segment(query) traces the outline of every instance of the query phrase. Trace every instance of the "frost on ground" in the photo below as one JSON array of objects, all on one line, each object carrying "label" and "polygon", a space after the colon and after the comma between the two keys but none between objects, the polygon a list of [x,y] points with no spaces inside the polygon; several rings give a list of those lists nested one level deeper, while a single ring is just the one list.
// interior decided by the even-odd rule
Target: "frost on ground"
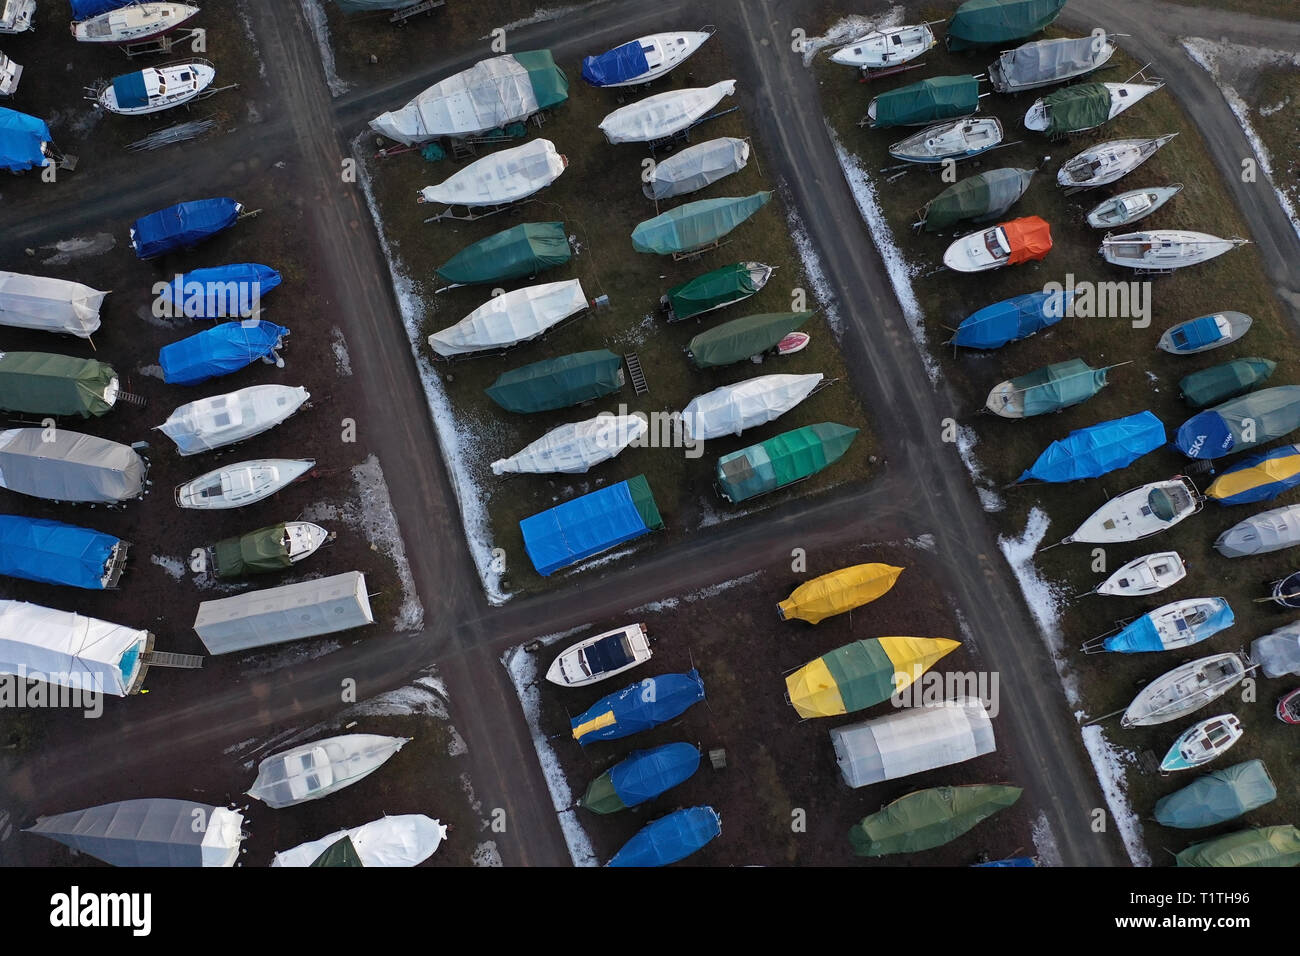
[{"label": "frost on ground", "polygon": [[52,250],[53,254],[41,260],[43,265],[66,265],[77,260],[98,256],[111,250],[117,245],[117,239],[110,233],[97,233],[88,237],[76,237],[66,240],[62,240],[40,247],[44,250]]},{"label": "frost on ground", "polygon": [[995,489],[991,482],[983,473],[982,468],[974,453],[975,447],[978,443],[978,439],[973,429],[968,426],[960,426],[956,433],[956,446],[962,461],[967,470],[979,496],[983,509],[987,512],[999,512],[1005,509],[1005,502]]},{"label": "frost on ground", "polygon": [[253,52],[258,64],[258,72],[260,77],[265,79],[267,74],[265,63],[262,57],[249,13],[246,4],[241,2],[237,8],[243,31],[249,43],[249,47]]},{"label": "frost on ground", "polygon": [[875,30],[884,29],[903,25],[906,10],[900,6],[894,6],[886,14],[876,17],[853,15],[842,18],[832,25],[823,36],[804,38],[802,50],[804,67],[810,66],[817,53],[824,48],[844,45]]},{"label": "frost on ground", "polygon": [[[507,33],[512,30],[542,22],[558,19],[575,11],[582,9],[584,5],[579,4],[558,7],[538,8],[529,17],[518,19],[499,28]],[[491,40],[496,38],[491,35],[478,38],[484,40]]]},{"label": "frost on ground", "polygon": [[405,268],[392,251],[375,199],[369,170],[360,148],[361,133],[351,146],[369,211],[375,224],[385,258],[389,265],[391,280],[420,374],[430,412],[434,419],[444,461],[450,475],[464,525],[468,545],[489,602],[494,605],[502,605],[511,595],[501,588],[501,571],[495,568],[489,518],[485,505],[486,498],[467,464],[475,457],[470,453],[483,442],[483,435],[454,413],[441,379],[419,350],[420,326],[424,316],[424,307]]},{"label": "frost on ground", "polygon": [[812,242],[802,221],[795,210],[795,204],[786,186],[783,182],[780,189],[786,212],[788,228],[804,269],[807,280],[812,287],[813,294],[823,309],[829,325],[837,340],[842,339],[843,323],[838,301],[826,276]]},{"label": "frost on ground", "polygon": [[173,580],[179,580],[185,575],[185,564],[181,559],[170,556],[152,555],[150,559],[151,563],[162,568]]},{"label": "frost on ground", "polygon": [[[1191,59],[1212,76],[1233,113],[1257,157],[1258,163],[1298,236],[1300,236],[1300,215],[1297,211],[1297,198],[1279,186],[1273,167],[1273,158],[1256,131],[1250,119],[1251,109],[1224,75],[1223,64],[1230,63],[1235,69],[1245,67],[1253,71],[1276,67],[1300,67],[1300,53],[1253,47],[1230,43],[1222,43],[1198,37],[1181,39],[1181,44]],[[1294,190],[1295,186],[1292,181],[1287,187]],[[1261,108],[1262,115],[1270,115]]]},{"label": "frost on ground", "polygon": [[1134,753],[1108,742],[1100,725],[1082,727],[1083,739],[1097,773],[1108,807],[1134,866],[1151,866],[1151,860],[1143,841],[1140,820],[1128,801],[1125,782],[1126,768],[1136,762]]},{"label": "frost on ground", "polygon": [[267,653],[258,653],[252,654],[242,660],[241,675],[250,676],[266,674],[324,656],[341,648],[341,642],[333,639],[317,638],[310,641],[298,641],[288,648]]},{"label": "frost on ground", "polygon": [[834,133],[829,131],[841,168],[853,194],[861,216],[865,223],[882,260],[907,324],[917,345],[927,374],[932,384],[938,382],[940,374],[939,366],[928,352],[924,317],[912,285],[912,278],[918,270],[909,263],[897,243],[881,207],[875,185],[857,157],[845,148]]},{"label": "frost on ground", "polygon": [[333,97],[341,96],[349,90],[350,86],[337,75],[334,56],[327,19],[321,0],[301,0],[304,17],[312,34],[319,46],[322,64],[327,84]]},{"label": "frost on ground", "polygon": [[352,376],[350,357],[342,331],[334,326],[331,330],[331,346],[335,359],[337,371],[343,376]]},{"label": "frost on ground", "polygon": [[1035,847],[1038,860],[1041,866],[1060,866],[1064,865],[1053,833],[1045,813],[1040,811],[1031,828],[1031,837]]},{"label": "frost on ground", "polygon": [[162,380],[164,379],[164,372],[160,365],[152,364],[139,366],[136,371],[142,375],[155,378]]},{"label": "frost on ground", "polygon": [[756,580],[762,572],[756,570],[746,575],[701,588],[691,593],[647,603],[627,613],[634,614],[644,611],[655,613],[676,608],[683,602],[690,603],[713,598],[733,588]]},{"label": "frost on ground", "polygon": [[[571,858],[575,866],[597,866],[598,862],[595,852],[576,812],[574,797],[559,761],[546,736],[540,729],[540,692],[537,686],[537,656],[518,646],[504,653],[501,661],[509,674],[524,713],[529,730]],[[561,639],[561,634],[539,639],[544,645]]]}]

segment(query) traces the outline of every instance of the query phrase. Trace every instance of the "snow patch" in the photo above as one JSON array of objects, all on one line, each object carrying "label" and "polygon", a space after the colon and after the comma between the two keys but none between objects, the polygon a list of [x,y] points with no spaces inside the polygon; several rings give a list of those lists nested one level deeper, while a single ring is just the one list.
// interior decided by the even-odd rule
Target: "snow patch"
[{"label": "snow patch", "polygon": [[445,703],[427,688],[410,684],[378,695],[358,703],[347,709],[341,717],[350,719],[360,716],[427,716],[446,721],[449,716]]},{"label": "snow patch", "polygon": [[337,372],[342,376],[352,376],[350,357],[342,331],[337,327],[332,327],[331,332],[331,346],[335,359]]},{"label": "snow patch", "polygon": [[185,564],[181,559],[169,556],[152,555],[150,558],[151,563],[162,568],[173,580],[179,580],[185,575]]},{"label": "snow patch", "polygon": [[[506,32],[527,26],[560,18],[592,4],[579,4],[552,8],[537,8],[533,14],[528,17],[519,19],[507,24],[500,28]],[[489,35],[478,38],[482,40],[492,40],[493,36]]]},{"label": "snow patch", "polygon": [[454,757],[463,755],[468,752],[468,748],[463,738],[455,728],[454,726],[449,725],[449,729],[448,756]]},{"label": "snow patch", "polygon": [[1060,866],[1064,865],[1053,833],[1045,813],[1041,810],[1031,826],[1031,837],[1035,846],[1040,865],[1047,866]]},{"label": "snow patch", "polygon": [[905,539],[905,543],[911,547],[931,552],[935,552],[936,542],[933,534],[929,533],[925,533],[913,538]]},{"label": "snow patch", "polygon": [[258,65],[259,77],[265,79],[267,75],[266,66],[260,51],[247,6],[242,2],[237,5],[238,15],[245,35],[248,41],[249,47],[253,53]]},{"label": "snow patch", "polygon": [[884,15],[877,17],[868,17],[860,15],[850,15],[835,22],[824,35],[805,39],[803,45],[803,66],[810,66],[817,53],[824,48],[845,45],[873,31],[903,25],[905,14],[904,7],[894,6]]},{"label": "snow patch", "polygon": [[786,211],[788,227],[803,266],[806,277],[816,298],[824,310],[829,325],[838,342],[842,339],[843,327],[838,301],[826,276],[811,239],[796,211],[788,190],[783,183],[781,191]]},{"label": "snow patch", "polygon": [[240,672],[243,676],[261,675],[321,657],[340,649],[342,645],[340,641],[315,638],[310,641],[300,641],[290,648],[276,653],[253,655],[244,661],[248,666]]},{"label": "snow patch", "polygon": [[358,490],[361,506],[359,523],[371,544],[391,559],[397,568],[403,592],[403,599],[394,626],[397,631],[414,631],[423,628],[424,610],[418,596],[382,469],[375,454],[371,454],[366,460],[352,469],[353,478]]},{"label": "snow patch", "polygon": [[64,265],[81,259],[99,256],[113,249],[117,244],[116,238],[110,233],[97,233],[89,237],[76,237],[67,240],[63,240],[41,247],[46,250],[53,250],[53,254],[42,260],[43,265]]},{"label": "snow patch", "polygon": [[997,492],[989,479],[983,474],[982,467],[974,453],[975,446],[979,443],[975,430],[967,426],[960,426],[956,433],[956,444],[959,455],[970,476],[979,496],[984,512],[999,512],[1005,509],[1005,502]]},{"label": "snow patch", "polygon": [[1115,821],[1133,866],[1151,867],[1151,859],[1143,841],[1140,820],[1128,800],[1125,782],[1126,767],[1137,763],[1134,752],[1116,746],[1107,740],[1101,727],[1095,725],[1082,728],[1083,740],[1091,758],[1110,812]]},{"label": "snow patch", "polygon": [[160,365],[154,364],[142,365],[137,368],[137,372],[142,375],[155,378],[160,380],[164,380],[164,372]]},{"label": "snow patch", "polygon": [[323,68],[327,84],[333,97],[338,97],[349,91],[350,86],[339,77],[336,71],[335,61],[326,14],[320,0],[301,0],[304,17],[312,34],[318,43]]},{"label": "snow patch", "polygon": [[495,841],[487,841],[477,845],[471,857],[472,865],[476,867],[502,867],[503,863]]}]

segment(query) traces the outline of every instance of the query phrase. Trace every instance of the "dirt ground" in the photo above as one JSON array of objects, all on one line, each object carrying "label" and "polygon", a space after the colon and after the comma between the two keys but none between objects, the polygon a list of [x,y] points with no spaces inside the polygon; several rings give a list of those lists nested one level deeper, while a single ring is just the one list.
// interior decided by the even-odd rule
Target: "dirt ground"
[{"label": "dirt ground", "polygon": [[[1034,772],[1003,751],[945,768],[854,790],[843,783],[827,731],[891,712],[891,702],[841,717],[801,721],[784,699],[786,674],[820,655],[855,640],[891,635],[947,637],[964,643],[936,664],[931,673],[980,671],[979,639],[962,635],[957,616],[932,574],[927,546],[898,543],[810,553],[805,574],[773,566],[731,583],[598,622],[539,651],[538,671],[542,673],[559,651],[585,636],[640,620],[648,625],[654,655],[647,664],[592,687],[568,690],[542,681],[541,731],[550,738],[576,800],[593,780],[631,751],[683,740],[699,747],[704,759],[691,779],[639,807],[605,816],[575,810],[601,863],[607,860],[645,824],[683,806],[712,805],[722,817],[722,834],[682,865],[844,866],[859,862],[869,865],[965,866],[986,859],[1036,854],[1030,831],[1037,813],[1027,797],[945,846],[914,854],[859,861],[846,840],[850,826],[899,797],[926,787],[980,783],[1018,783]],[[645,677],[691,670],[699,669],[707,698],[669,723],[629,737],[582,746],[572,740],[569,722],[602,697]],[[879,561],[906,568],[891,591],[875,602],[814,626],[801,621],[780,622],[774,606],[802,582],[846,565]],[[725,749],[726,768],[714,770],[707,755],[713,749]],[[800,809],[807,829],[798,833],[793,824]]]}]

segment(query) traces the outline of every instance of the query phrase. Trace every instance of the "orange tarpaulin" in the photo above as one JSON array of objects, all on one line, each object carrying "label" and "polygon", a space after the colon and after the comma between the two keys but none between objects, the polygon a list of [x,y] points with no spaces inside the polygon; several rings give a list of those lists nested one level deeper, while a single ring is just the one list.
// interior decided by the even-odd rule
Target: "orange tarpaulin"
[{"label": "orange tarpaulin", "polygon": [[1010,249],[1007,264],[1011,265],[1043,259],[1052,248],[1052,242],[1049,223],[1039,217],[1033,216],[1016,219],[1001,224]]}]

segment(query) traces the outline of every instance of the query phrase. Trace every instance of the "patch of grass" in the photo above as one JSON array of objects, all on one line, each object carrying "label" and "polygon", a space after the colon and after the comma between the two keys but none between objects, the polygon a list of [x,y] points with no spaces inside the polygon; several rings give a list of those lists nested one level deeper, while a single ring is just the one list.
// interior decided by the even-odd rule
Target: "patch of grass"
[{"label": "patch of grass", "polygon": [[[847,371],[824,313],[805,323],[813,343],[797,355],[701,371],[691,367],[682,351],[693,336],[719,322],[755,313],[791,311],[797,290],[804,290],[809,310],[818,307],[799,260],[779,195],[714,250],[685,262],[634,252],[629,238],[636,224],[658,213],[641,192],[643,164],[649,154],[641,145],[609,146],[597,125],[620,104],[613,91],[594,90],[577,81],[577,63],[564,63],[571,80],[569,98],[534,135],[551,139],[571,163],[557,182],[517,209],[472,222],[422,223],[439,208],[413,202],[418,188],[444,179],[460,168],[448,160],[430,164],[414,152],[373,162],[376,197],[393,247],[416,285],[427,312],[419,345],[423,362],[435,358],[423,337],[458,321],[489,298],[491,286],[465,287],[434,295],[440,283],[432,271],[465,246],[523,221],[563,220],[582,245],[582,253],[565,266],[510,287],[579,277],[588,299],[607,294],[611,307],[594,311],[506,354],[435,365],[462,426],[476,437],[473,460],[467,463],[486,497],[495,542],[507,551],[510,590],[531,590],[545,585],[523,553],[519,520],[558,503],[640,473],[646,474],[672,539],[734,509],[713,493],[713,470],[718,456],[803,425],[830,420],[863,429],[842,461],[798,485],[743,504],[739,510],[754,511],[872,474],[876,445],[850,383],[841,380],[767,426],[706,444],[700,457],[687,458],[682,449],[633,448],[584,476],[523,476],[504,481],[490,474],[489,462],[511,455],[552,428],[626,406],[635,412],[680,411],[696,394],[762,374],[821,372],[829,379],[847,380]],[[638,398],[630,386],[589,406],[531,415],[512,414],[501,409],[483,393],[502,372],[562,354],[602,348],[639,355],[651,391]],[[727,263],[755,259],[777,267],[771,282],[750,301],[669,326],[658,312],[659,297],[674,285]],[[661,204],[659,210],[708,197],[743,196],[775,187],[764,169],[762,143],[756,142],[747,168],[697,193]],[[730,76],[721,44],[712,44],[655,90],[708,84]],[[694,132],[693,143],[722,136],[750,136],[743,110],[713,120]],[[647,539],[662,547],[662,535]],[[739,104],[728,98],[719,109]]]},{"label": "patch of grass", "polygon": [[[948,242],[980,226],[966,223],[944,236],[908,232],[917,209],[949,185],[921,168],[879,189],[885,214],[917,274],[913,281],[933,350],[956,405],[952,413],[975,430],[984,471],[999,486],[1013,481],[1049,444],[1072,430],[1149,409],[1165,423],[1170,436],[1195,411],[1181,401],[1177,382],[1191,372],[1239,357],[1265,356],[1279,363],[1269,385],[1300,383],[1295,333],[1284,321],[1257,255],[1251,246],[1151,282],[1152,322],[1142,329],[1126,318],[1067,318],[1045,332],[990,353],[942,347],[963,318],[982,306],[1074,276],[1075,282],[1128,281],[1131,273],[1107,265],[1097,252],[1103,234],[1088,227],[1083,215],[1104,197],[1142,186],[1182,181],[1184,192],[1134,228],[1187,228],[1224,236],[1250,236],[1190,118],[1167,89],[1156,92],[1103,128],[1056,144],[1023,128],[1023,115],[1040,91],[1013,96],[992,95],[981,100],[981,113],[1000,117],[1012,144],[959,167],[959,178],[996,167],[1041,168],[1025,196],[1003,218],[1038,215],[1052,224],[1054,247],[1044,261],[983,274],[927,273],[938,265]],[[1061,612],[1069,662],[1091,715],[1126,707],[1141,685],[1188,659],[1238,648],[1288,620],[1271,605],[1254,603],[1272,581],[1294,569],[1296,557],[1285,552],[1229,562],[1211,549],[1217,534],[1255,512],[1300,500],[1294,491],[1265,506],[1225,508],[1210,502],[1203,513],[1155,539],[1093,551],[1074,544],[1040,554],[1038,568],[1067,595],[1087,592],[1103,578],[1093,560],[1104,561],[1104,573],[1153,550],[1177,550],[1191,568],[1184,582],[1148,600],[1088,596],[1068,601]],[[1212,714],[1237,710],[1246,727],[1246,737],[1216,767],[1262,756],[1279,783],[1279,799],[1244,821],[1261,825],[1289,822],[1300,808],[1294,777],[1294,734],[1272,716],[1273,702],[1295,682],[1259,678],[1256,704],[1235,693],[1190,718],[1157,727],[1120,731],[1116,720],[1108,724],[1117,745],[1162,756],[1183,728]],[[871,171],[896,164],[886,148],[916,129],[863,130],[855,126],[873,95],[931,76],[983,72],[996,54],[949,55],[939,46],[926,57],[926,68],[859,86],[853,72],[822,60],[818,67],[825,109],[843,144]],[[1084,641],[1164,603],[1200,595],[1228,597],[1236,613],[1237,625],[1187,653],[1084,657],[1072,650]],[[1152,452],[1122,472],[1082,484],[1021,487],[1003,491],[1007,507],[994,519],[1005,534],[1019,536],[1032,509],[1040,508],[1052,518],[1047,544],[1070,533],[1110,495],[1187,470],[1191,463],[1172,447]],[[976,413],[995,383],[1076,356],[1095,367],[1131,361],[1111,374],[1111,384],[1088,402],[1051,416],[1016,422]],[[1179,132],[1179,136],[1119,183],[1067,197],[1054,179],[1062,162],[1099,141]],[[1177,322],[1222,309],[1240,310],[1254,317],[1254,327],[1240,342],[1200,356],[1176,357],[1155,349],[1160,333]],[[1157,797],[1185,785],[1195,775],[1158,779],[1134,772],[1128,790],[1136,811],[1148,815]],[[1142,65],[1119,53],[1092,81],[1123,81]],[[1192,837],[1151,827],[1148,843],[1181,849]]]},{"label": "patch of grass", "polygon": [[1263,71],[1258,75],[1252,100],[1253,114],[1252,123],[1270,154],[1273,167],[1273,180],[1277,187],[1285,192],[1295,206],[1300,207],[1300,120],[1300,69]]}]

